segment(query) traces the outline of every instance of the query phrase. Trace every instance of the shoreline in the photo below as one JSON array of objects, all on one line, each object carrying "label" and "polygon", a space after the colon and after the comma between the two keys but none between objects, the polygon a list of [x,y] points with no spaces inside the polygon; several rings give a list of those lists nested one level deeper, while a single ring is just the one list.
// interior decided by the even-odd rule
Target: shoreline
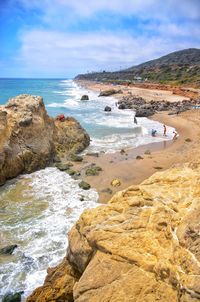
[{"label": "shoreline", "polygon": [[[183,163],[195,158],[200,143],[198,137],[200,133],[200,126],[197,120],[200,120],[200,112],[197,110],[190,110],[177,115],[168,115],[169,112],[160,112],[153,115],[150,119],[167,125],[176,129],[179,135],[178,139],[174,141],[172,140],[147,144],[139,146],[135,148],[125,149],[125,153],[121,154],[119,151],[112,154],[105,154],[99,153],[97,157],[86,154],[82,163],[75,163],[73,168],[81,171],[81,178],[85,181],[89,183],[92,187],[96,189],[99,195],[99,203],[107,203],[116,192],[123,190],[132,185],[139,184],[157,171],[162,171],[174,165]],[[103,171],[100,172],[99,175],[93,176],[85,176],[85,170],[93,164],[101,167]],[[113,187],[111,183],[113,179],[118,179],[121,183],[119,186]],[[96,85],[92,90],[92,82],[89,87],[84,87],[97,92]],[[137,156],[140,156],[144,159],[136,159]],[[150,154],[145,154],[146,150],[150,151]]]}]

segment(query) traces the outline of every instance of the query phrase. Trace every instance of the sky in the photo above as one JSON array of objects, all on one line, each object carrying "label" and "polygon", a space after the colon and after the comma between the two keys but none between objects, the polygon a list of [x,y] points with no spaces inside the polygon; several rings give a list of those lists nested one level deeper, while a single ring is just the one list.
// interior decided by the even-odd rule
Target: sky
[{"label": "sky", "polygon": [[69,0],[0,0],[0,77],[57,78],[70,78],[80,73],[105,70],[110,71],[123,69],[156,58],[174,51],[189,48],[200,48],[200,0]]}]

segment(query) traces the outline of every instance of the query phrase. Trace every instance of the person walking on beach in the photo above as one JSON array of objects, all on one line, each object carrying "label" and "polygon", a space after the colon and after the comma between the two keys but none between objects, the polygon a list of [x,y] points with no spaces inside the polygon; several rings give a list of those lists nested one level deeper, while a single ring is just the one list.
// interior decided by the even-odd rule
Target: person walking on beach
[{"label": "person walking on beach", "polygon": [[163,136],[168,136],[166,134],[167,128],[166,130],[166,125],[163,125],[164,130],[163,131]]},{"label": "person walking on beach", "polygon": [[151,133],[152,137],[155,137],[156,136],[156,132],[158,132],[154,129],[152,129]]},{"label": "person walking on beach", "polygon": [[137,120],[135,116],[134,117],[134,123],[137,124]]},{"label": "person walking on beach", "polygon": [[173,140],[176,140],[178,135],[179,134],[175,131],[173,131],[174,137],[173,135]]}]

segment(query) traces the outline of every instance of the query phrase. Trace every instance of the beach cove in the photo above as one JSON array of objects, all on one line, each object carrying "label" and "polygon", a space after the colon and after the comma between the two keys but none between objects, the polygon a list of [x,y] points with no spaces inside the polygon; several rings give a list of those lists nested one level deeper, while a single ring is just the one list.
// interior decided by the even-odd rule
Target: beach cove
[{"label": "beach cove", "polygon": [[[156,112],[150,119],[160,123],[161,127],[164,124],[174,129],[178,132],[179,136],[177,140],[173,141],[171,136],[170,140],[164,140],[160,142],[154,142],[133,148],[123,148],[122,152],[118,151],[113,154],[105,154],[99,153],[98,157],[85,154],[86,164],[78,164],[74,167],[78,169],[83,168],[83,171],[93,163],[101,167],[103,171],[97,176],[92,177],[83,175],[84,179],[97,189],[99,196],[99,200],[104,203],[108,201],[117,191],[122,190],[133,184],[138,184],[150,176],[157,171],[161,171],[173,166],[187,162],[198,157],[198,152],[200,132],[200,111],[197,109],[171,115],[169,111]],[[155,98],[158,102],[164,100],[167,102],[174,102],[183,100],[186,97],[179,95],[175,95],[169,91],[143,89],[133,88],[129,88],[119,85],[114,88],[123,92],[115,95],[116,101],[118,101],[131,90],[133,94],[150,100]],[[78,81],[78,84],[98,92],[106,90],[113,89],[112,84],[107,84],[84,81]],[[115,179],[120,180],[120,186],[112,187],[111,182]],[[161,128],[161,136],[163,129]]]},{"label": "beach cove", "polygon": [[[18,244],[22,247],[15,252],[13,257],[14,263],[10,267],[6,262],[8,259],[3,258],[5,262],[3,268],[2,275],[3,279],[9,280],[4,290],[6,292],[11,285],[13,289],[20,290],[24,290],[24,281],[26,285],[26,295],[43,282],[47,265],[56,265],[64,255],[67,243],[64,238],[66,233],[70,228],[84,209],[97,206],[97,201],[105,203],[118,191],[126,188],[131,185],[139,183],[157,171],[165,169],[174,164],[178,164],[196,158],[199,145],[199,115],[198,110],[193,110],[182,113],[178,115],[168,115],[168,112],[158,113],[151,118],[150,125],[154,125],[154,121],[159,122],[160,135],[157,142],[148,144],[148,138],[153,139],[149,133],[143,133],[139,132],[138,135],[144,135],[146,144],[138,147],[132,148],[130,142],[121,153],[122,144],[118,145],[116,150],[109,151],[112,146],[113,140],[108,145],[108,149],[103,152],[101,148],[97,149],[86,149],[83,153],[83,160],[81,163],[72,161],[72,169],[79,172],[80,174],[77,180],[73,180],[66,172],[62,172],[55,168],[48,168],[35,173],[22,176],[18,179],[7,183],[5,187],[1,187],[2,196],[2,200],[6,198],[6,203],[3,203],[2,214],[7,219],[8,227],[10,221],[16,223],[15,228],[17,232],[22,231]],[[31,236],[36,236],[36,241],[41,242],[50,242],[49,237],[59,220],[62,221],[58,230],[54,235],[58,236],[56,240],[52,240],[49,251],[51,251],[48,257],[41,256],[47,253],[46,249],[35,250],[29,247],[28,254],[24,236],[30,234],[30,226],[22,223],[21,225],[18,223],[24,215],[25,219],[32,224],[31,217],[32,205],[38,203],[34,216],[36,220],[44,215],[46,220],[41,221]],[[175,128],[179,134],[179,139],[173,142],[171,139],[164,140],[162,136],[162,122],[171,127],[170,131]],[[15,211],[13,205],[13,200],[16,206],[23,202],[23,207],[19,207],[21,212],[14,222],[12,215],[10,217],[7,211]],[[86,176],[85,171],[94,164],[100,168],[99,175],[91,176]],[[91,185],[92,189],[88,191],[80,190],[77,185],[79,181],[78,179],[83,179]],[[102,112],[105,104],[110,105],[116,110],[115,103],[117,99],[110,98],[104,98],[104,102],[101,105]],[[128,109],[128,115],[124,114],[125,110],[120,117],[120,122],[127,124],[127,119],[133,118],[133,113]],[[44,224],[48,225],[50,219],[55,220],[55,223],[46,235],[42,231]],[[5,226],[5,232],[2,239],[3,244],[13,243],[13,239],[11,235],[5,237],[7,230]],[[50,208],[60,210],[56,213],[58,220],[54,219],[49,208],[50,202],[52,202]],[[120,182],[119,186],[112,186],[111,181],[117,178]],[[27,277],[23,276],[24,272],[27,268],[31,271]],[[67,214],[67,221],[64,228],[64,218],[66,212]],[[81,95],[84,91],[79,91],[79,101]],[[57,105],[53,103],[49,108],[53,108]],[[5,279],[5,267],[7,271],[7,276]],[[22,276],[18,275],[20,270],[22,270]],[[59,242],[62,242],[63,246],[61,249]],[[17,281],[20,276],[20,286]],[[100,97],[97,102],[102,102]],[[91,90],[87,90],[89,96]],[[29,212],[26,211],[28,204]],[[72,196],[68,194],[71,190]],[[99,195],[99,200],[96,191],[96,189]],[[107,120],[109,117],[105,114]],[[136,159],[139,155],[141,158]],[[15,283],[11,280],[15,279]],[[38,246],[38,243],[33,244]]]}]

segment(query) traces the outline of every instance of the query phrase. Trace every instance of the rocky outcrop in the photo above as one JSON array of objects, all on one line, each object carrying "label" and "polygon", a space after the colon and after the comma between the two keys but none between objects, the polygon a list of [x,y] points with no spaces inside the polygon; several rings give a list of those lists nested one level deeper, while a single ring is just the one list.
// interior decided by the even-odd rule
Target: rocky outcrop
[{"label": "rocky outcrop", "polygon": [[162,111],[170,111],[174,113],[178,113],[183,112],[192,108],[193,106],[200,105],[200,99],[192,100],[186,100],[174,102],[164,101],[166,100],[160,101],[154,101],[156,100],[146,101],[145,99],[132,95],[130,96],[125,96],[120,100],[118,102],[118,108],[121,109],[133,109],[136,113],[136,117],[147,117],[151,116],[157,112]]},{"label": "rocky outcrop", "polygon": [[61,157],[65,154],[82,151],[85,147],[89,145],[89,137],[87,134],[76,120],[72,118],[66,118],[63,122],[55,121],[47,115],[42,98],[38,96],[24,95],[21,95],[9,100],[5,106],[0,106],[0,184],[3,184],[7,179],[15,177],[21,173],[28,173],[44,167],[48,165],[53,161],[55,157]]},{"label": "rocky outcrop", "polygon": [[[168,302],[196,302],[200,300],[200,239],[199,235],[200,229],[199,225],[200,213],[200,162],[182,167],[175,167],[163,172],[158,172],[138,186],[132,186],[125,190],[116,194],[107,205],[103,205],[93,209],[84,211],[69,233],[69,244],[67,254],[68,262],[64,262],[56,268],[48,271],[48,275],[43,287],[36,289],[32,295],[28,298],[26,302],[60,301],[92,302],[103,301],[107,302],[118,301],[124,301],[151,302],[155,301]],[[55,280],[49,283],[51,279]]]}]

